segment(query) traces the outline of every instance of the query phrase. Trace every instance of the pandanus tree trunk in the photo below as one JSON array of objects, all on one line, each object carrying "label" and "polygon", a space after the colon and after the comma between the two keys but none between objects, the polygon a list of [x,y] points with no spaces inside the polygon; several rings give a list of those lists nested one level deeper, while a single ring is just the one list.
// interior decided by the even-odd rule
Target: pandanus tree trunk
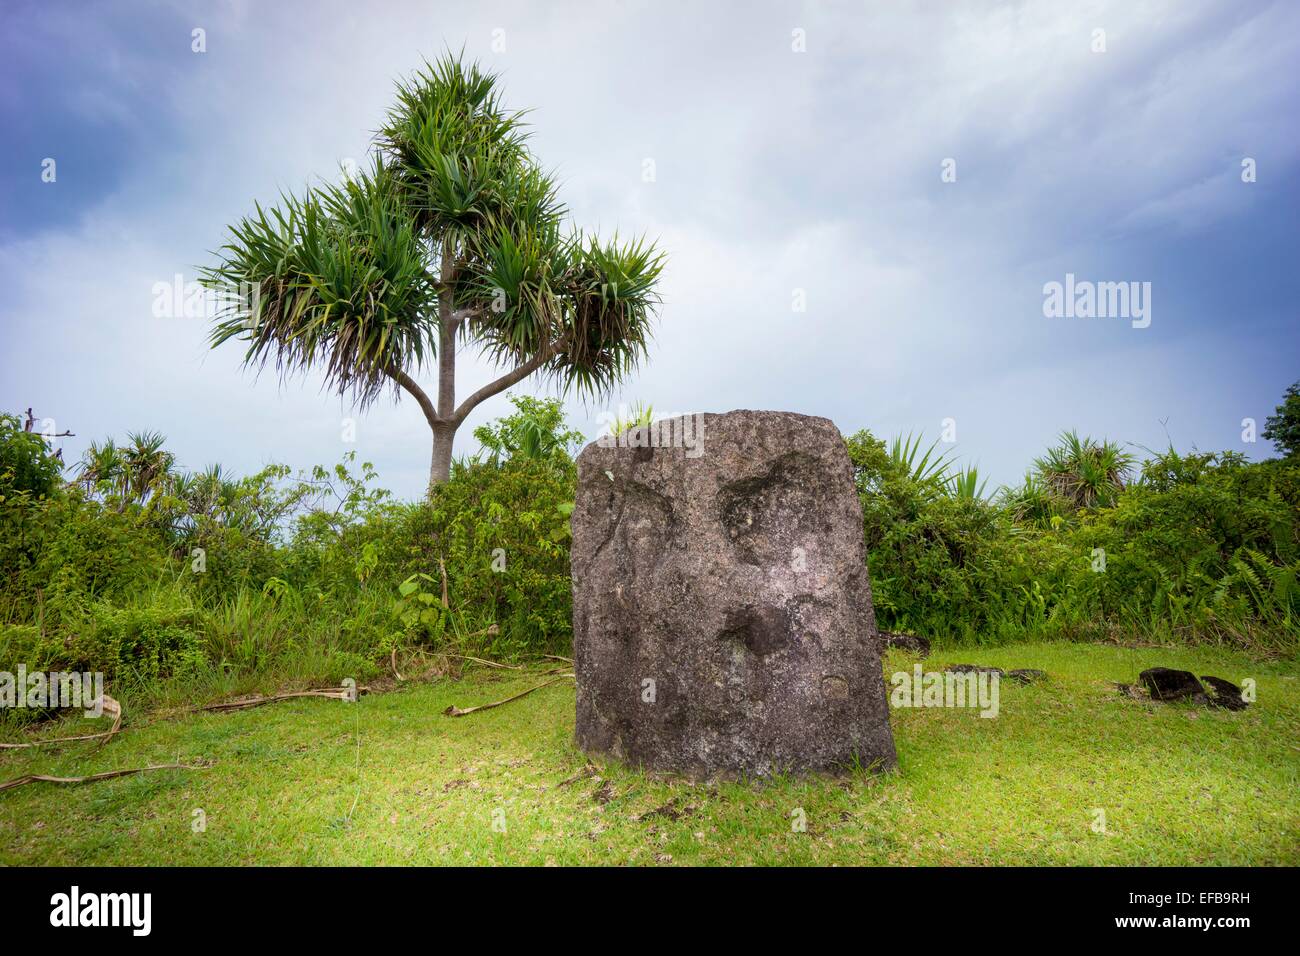
[{"label": "pandanus tree trunk", "polygon": [[[388,374],[404,390],[414,398],[424,414],[432,434],[432,448],[428,492],[431,497],[436,486],[447,481],[450,475],[454,438],[459,423],[453,411],[445,417],[421,386],[401,369],[391,369]],[[454,398],[454,384],[444,384],[445,380],[440,382],[439,391],[440,398],[448,398],[443,407],[450,408],[450,403]],[[440,364],[445,375],[445,364],[440,360]]]},{"label": "pandanus tree trunk", "polygon": [[[437,486],[449,480],[455,435],[460,423],[473,405],[467,402],[465,407],[456,408],[456,341],[460,323],[466,320],[467,314],[454,312],[450,294],[444,290],[439,297],[440,326],[438,358],[438,396],[436,406],[417,384],[404,373],[398,372],[397,382],[417,399],[431,429],[433,437],[428,494],[431,498]],[[453,250],[449,244],[444,244],[440,278],[445,290],[455,278],[456,270],[452,259]],[[474,395],[473,404],[483,399]]]},{"label": "pandanus tree trunk", "polygon": [[440,426],[433,429],[433,440],[429,482],[429,492],[431,496],[436,486],[449,480],[455,431],[455,427]]},{"label": "pandanus tree trunk", "polygon": [[[440,338],[438,399],[439,424],[432,424],[433,444],[428,495],[432,496],[435,486],[449,480],[454,439],[459,423],[455,401],[456,357],[455,353],[457,329],[460,320],[452,313],[449,296],[444,292],[441,298],[442,321]],[[444,263],[442,279],[445,285],[452,279],[452,271],[449,267],[450,250],[444,248]]]},{"label": "pandanus tree trunk", "polygon": [[473,393],[456,405],[456,339],[459,326],[469,314],[452,312],[448,306],[440,337],[438,400],[436,405],[422,387],[404,371],[398,368],[389,369],[387,374],[416,400],[423,412],[430,427],[433,439],[428,492],[431,498],[437,486],[449,480],[454,440],[457,430],[468,414],[482,402],[521,381],[539,369],[565,346],[566,339],[560,338],[550,343],[531,358]]}]

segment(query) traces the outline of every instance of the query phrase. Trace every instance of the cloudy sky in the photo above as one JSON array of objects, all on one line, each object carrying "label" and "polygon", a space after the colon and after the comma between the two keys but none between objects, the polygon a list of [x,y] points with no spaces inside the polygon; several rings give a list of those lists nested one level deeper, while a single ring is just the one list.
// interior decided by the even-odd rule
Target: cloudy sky
[{"label": "cloudy sky", "polygon": [[[363,159],[399,76],[451,47],[502,73],[508,105],[531,109],[535,152],[558,173],[576,225],[602,232],[656,236],[668,256],[658,333],[648,365],[626,383],[621,399],[671,413],[769,407],[830,417],[845,431],[941,436],[945,418],[955,422],[955,452],[1000,483],[1014,481],[1062,428],[1073,428],[1146,447],[1233,448],[1265,458],[1268,443],[1242,443],[1242,419],[1264,420],[1300,373],[1297,224],[1300,220],[1300,4],[1281,2],[952,3],[444,2],[5,2],[0,16],[0,282],[0,409],[54,419],[71,460],[93,439],[158,429],[185,466],[331,463],[354,447],[401,496],[419,495],[427,478],[430,436],[414,403],[380,404],[358,419],[355,445],[344,444],[340,422],[355,412],[313,381],[242,372],[239,345],[208,350],[204,319],[155,316],[155,288],[210,262],[228,224],[280,192],[338,176],[341,163]],[[1045,283],[1150,282],[1150,320],[1044,316]],[[478,409],[458,439],[458,454],[476,450],[470,430],[507,409],[502,396]],[[605,407],[569,402],[573,423],[593,438]],[[463,393],[495,376],[471,354],[462,358]]]}]

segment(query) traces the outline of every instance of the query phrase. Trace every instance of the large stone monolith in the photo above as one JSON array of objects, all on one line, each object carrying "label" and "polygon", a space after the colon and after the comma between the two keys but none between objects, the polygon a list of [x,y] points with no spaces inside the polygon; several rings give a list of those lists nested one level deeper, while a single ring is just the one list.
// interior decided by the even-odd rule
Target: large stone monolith
[{"label": "large stone monolith", "polygon": [[895,761],[864,551],[862,517],[845,445],[835,425],[825,419],[780,412],[737,411],[668,420],[627,433],[612,447],[608,440],[591,444],[578,456],[578,491],[571,525],[578,746],[653,769],[701,777],[840,770],[855,765],[887,768]]}]

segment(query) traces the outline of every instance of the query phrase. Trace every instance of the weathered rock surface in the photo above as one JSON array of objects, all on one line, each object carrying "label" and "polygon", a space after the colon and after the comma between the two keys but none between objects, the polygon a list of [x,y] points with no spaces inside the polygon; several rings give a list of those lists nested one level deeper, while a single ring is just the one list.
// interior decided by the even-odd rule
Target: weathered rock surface
[{"label": "weathered rock surface", "polygon": [[960,673],[982,673],[1012,680],[1021,684],[1032,684],[1047,677],[1046,673],[1042,670],[1029,668],[1020,668],[1008,670],[992,666],[960,663],[947,666],[945,670],[949,672]]},{"label": "weathered rock surface", "polygon": [[1199,681],[1192,672],[1160,667],[1155,667],[1142,672],[1138,677],[1149,692],[1149,698],[1135,686],[1119,683],[1114,684],[1122,694],[1133,699],[1147,699],[1165,702],[1184,700],[1212,707],[1236,711],[1245,709],[1248,705],[1241,688],[1226,679],[1204,674]]},{"label": "weathered rock surface", "polygon": [[1207,702],[1212,706],[1233,710],[1243,710],[1249,705],[1244,698],[1242,688],[1227,680],[1216,676],[1202,675],[1201,679],[1210,689],[1212,695]]},{"label": "weathered rock surface", "polygon": [[[702,417],[702,446],[664,448],[662,424],[658,425],[659,448],[643,428],[628,436],[629,447],[588,446],[578,457],[578,489],[572,521],[575,669],[577,684],[576,740],[581,748],[652,768],[698,777],[839,770],[855,762],[885,768],[895,763],[862,535],[861,513],[843,440],[831,421],[787,413],[740,411]],[[682,434],[686,420],[673,420],[671,434]]]},{"label": "weathered rock surface", "polygon": [[1139,678],[1154,700],[1169,701],[1193,698],[1202,701],[1205,697],[1205,691],[1194,674],[1190,672],[1162,667],[1156,667],[1140,672]]}]

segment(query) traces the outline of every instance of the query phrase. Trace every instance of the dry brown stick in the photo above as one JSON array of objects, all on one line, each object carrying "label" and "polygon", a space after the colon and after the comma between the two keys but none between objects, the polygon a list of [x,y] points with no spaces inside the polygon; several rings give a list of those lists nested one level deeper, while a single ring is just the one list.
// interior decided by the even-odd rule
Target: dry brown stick
[{"label": "dry brown stick", "polygon": [[[320,689],[286,693],[264,697],[255,697],[242,700],[215,703],[190,709],[197,711],[224,711],[249,708],[291,699],[307,697],[323,697],[332,699],[351,700],[351,692],[348,688],[341,687],[337,688]],[[367,692],[367,687],[359,687],[355,690],[358,695]]]},{"label": "dry brown stick", "polygon": [[[200,706],[195,706],[168,712],[169,717],[178,713],[213,712],[224,712],[255,707],[274,702],[303,697],[322,697],[345,700],[351,699],[349,688],[340,687],[288,693],[266,697],[255,697],[241,700],[221,702]],[[105,694],[104,710],[114,714],[114,722],[108,731],[93,734],[54,738],[20,743],[0,743],[0,749],[25,749],[78,741],[100,740],[99,748],[122,731],[122,710],[119,702]],[[358,696],[367,692],[369,687],[363,686],[355,689]]]},{"label": "dry brown stick", "polygon": [[120,703],[106,694],[102,694],[103,710],[111,712],[114,716],[114,721],[108,732],[101,738],[95,749],[102,748],[114,736],[120,731],[123,717],[123,711]]},{"label": "dry brown stick", "polygon": [[100,739],[112,736],[119,731],[110,730],[105,732],[93,734],[63,737],[19,743],[0,743],[0,749],[26,749],[72,742]]},{"label": "dry brown stick", "polygon": [[213,703],[195,709],[202,711],[222,711],[249,708],[286,700],[307,697],[322,697],[332,699],[348,700],[350,696],[349,690],[345,688],[321,689],[287,693],[262,697],[256,697],[239,700]]},{"label": "dry brown stick", "polygon": [[63,737],[20,743],[0,743],[0,749],[25,749],[71,742],[101,739],[101,747],[111,738],[121,731],[122,711],[120,704],[106,693],[103,697],[103,706],[104,710],[114,715],[114,722],[108,731],[92,734]]},{"label": "dry brown stick", "polygon": [[525,668],[521,665],[511,665],[472,656],[446,652],[445,656],[471,661],[495,668],[517,670],[522,670]]},{"label": "dry brown stick", "polygon": [[546,654],[541,657],[548,659],[552,659],[570,664],[574,663],[573,659],[558,655]]},{"label": "dry brown stick", "polygon": [[0,791],[12,789],[36,782],[46,782],[58,784],[73,785],[109,779],[150,771],[166,769],[204,769],[201,767],[175,763],[111,771],[80,777],[60,777],[31,774],[0,783]]},{"label": "dry brown stick", "polygon": [[561,680],[573,678],[574,674],[564,674],[543,682],[505,699],[464,709],[451,705],[443,711],[444,715],[454,717],[464,716],[475,712],[494,708],[518,699],[546,686],[553,684]]},{"label": "dry brown stick", "polygon": [[391,667],[396,679],[400,682],[405,680],[397,669],[396,654],[397,649],[394,646],[390,659]]}]

